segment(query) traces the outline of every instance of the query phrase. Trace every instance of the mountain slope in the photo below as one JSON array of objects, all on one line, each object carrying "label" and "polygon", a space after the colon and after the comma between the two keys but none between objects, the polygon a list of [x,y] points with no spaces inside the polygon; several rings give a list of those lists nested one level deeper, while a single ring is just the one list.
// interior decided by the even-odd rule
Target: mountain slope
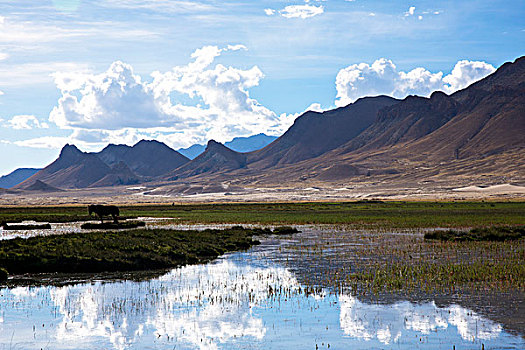
[{"label": "mountain slope", "polygon": [[306,159],[314,158],[347,142],[359,134],[373,123],[379,110],[396,104],[398,100],[385,96],[363,98],[350,105],[321,113],[309,111],[298,117],[288,131],[269,145],[261,150],[248,154],[248,162],[251,167],[262,169],[296,163]]},{"label": "mountain slope", "polygon": [[152,140],[142,140],[133,146],[121,145],[115,145],[111,144],[104,148],[101,152],[97,153],[98,157],[110,167],[114,166],[123,161],[131,171],[139,176],[150,177],[157,177],[165,174],[175,169],[188,162],[190,160],[178,152],[172,149],[163,143]]},{"label": "mountain slope", "polygon": [[0,188],[4,188],[7,189],[12,187],[24,181],[42,169],[28,168],[19,168],[8,174],[0,177]]}]

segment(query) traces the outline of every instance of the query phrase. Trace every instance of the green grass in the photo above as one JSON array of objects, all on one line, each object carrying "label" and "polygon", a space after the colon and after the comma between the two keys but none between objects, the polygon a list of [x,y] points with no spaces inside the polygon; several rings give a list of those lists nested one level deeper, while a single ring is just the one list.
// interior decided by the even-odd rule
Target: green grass
[{"label": "green grass", "polygon": [[201,263],[214,259],[225,252],[246,249],[259,242],[252,237],[255,231],[239,227],[225,230],[181,231],[157,229],[151,230],[142,229],[116,232],[96,232],[34,237],[25,239],[21,238],[0,241],[0,267],[12,274],[52,272],[65,272],[69,273],[84,272],[125,271],[159,269],[188,264]]},{"label": "green grass", "polygon": [[525,226],[515,227],[501,226],[491,226],[493,227],[478,228],[474,228],[467,232],[457,231],[453,230],[429,232],[424,235],[424,238],[430,240],[453,241],[459,242],[466,241],[505,241],[521,239],[525,237]]},{"label": "green grass", "polygon": [[[121,215],[128,217],[137,217],[141,216],[173,218],[178,223],[246,223],[266,225],[271,224],[341,224],[364,228],[412,228],[441,227],[450,228],[501,225],[525,225],[525,202],[388,202],[382,203],[360,202],[343,202],[341,203],[286,203],[200,204],[192,205],[120,206]],[[0,208],[0,221],[15,222],[26,220],[57,222],[78,221],[88,220],[87,207],[76,207]]]}]

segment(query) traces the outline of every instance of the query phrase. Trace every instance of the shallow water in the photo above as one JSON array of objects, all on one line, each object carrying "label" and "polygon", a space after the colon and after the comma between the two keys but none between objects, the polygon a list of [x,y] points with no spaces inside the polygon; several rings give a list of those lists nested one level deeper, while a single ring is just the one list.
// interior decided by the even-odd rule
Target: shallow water
[{"label": "shallow water", "polygon": [[372,303],[345,293],[331,293],[329,289],[307,286],[299,281],[303,279],[285,264],[291,251],[280,252],[282,248],[307,239],[312,233],[306,232],[300,235],[282,239],[268,238],[260,245],[249,250],[226,255],[209,264],[177,268],[159,277],[142,281],[98,280],[92,282],[58,286],[0,288],[0,349],[274,349],[381,349],[385,348],[412,349],[482,349],[521,349],[525,348],[525,340],[521,337],[508,333],[502,325],[458,304],[438,305],[433,301],[417,302],[401,300],[390,303]]}]

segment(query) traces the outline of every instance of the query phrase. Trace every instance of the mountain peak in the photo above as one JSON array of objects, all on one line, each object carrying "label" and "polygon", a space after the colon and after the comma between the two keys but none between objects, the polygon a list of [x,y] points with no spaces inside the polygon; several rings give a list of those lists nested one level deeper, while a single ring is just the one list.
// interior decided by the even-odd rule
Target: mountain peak
[{"label": "mountain peak", "polygon": [[62,149],[60,155],[60,157],[64,157],[65,156],[82,154],[82,153],[75,145],[71,144],[66,144]]},{"label": "mountain peak", "polygon": [[222,147],[227,148],[224,145],[212,139],[213,140],[209,140],[206,147],[206,150],[215,148],[219,147],[220,148]]}]

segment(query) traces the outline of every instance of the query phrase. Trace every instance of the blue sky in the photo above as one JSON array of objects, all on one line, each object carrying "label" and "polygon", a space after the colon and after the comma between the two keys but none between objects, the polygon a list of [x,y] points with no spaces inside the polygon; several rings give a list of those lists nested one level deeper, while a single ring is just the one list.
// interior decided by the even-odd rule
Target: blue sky
[{"label": "blue sky", "polygon": [[54,160],[65,143],[74,143],[86,151],[100,150],[107,142],[132,144],[143,138],[155,138],[177,148],[205,142],[211,138],[224,142],[236,137],[264,132],[277,135],[285,131],[297,116],[307,109],[322,110],[351,103],[361,96],[386,94],[401,98],[409,94],[427,95],[436,89],[451,93],[488,74],[503,63],[523,55],[525,45],[525,1],[377,1],[371,0],[245,1],[135,0],[96,1],[76,0],[34,1],[0,1],[0,175],[23,166],[40,167]]}]

